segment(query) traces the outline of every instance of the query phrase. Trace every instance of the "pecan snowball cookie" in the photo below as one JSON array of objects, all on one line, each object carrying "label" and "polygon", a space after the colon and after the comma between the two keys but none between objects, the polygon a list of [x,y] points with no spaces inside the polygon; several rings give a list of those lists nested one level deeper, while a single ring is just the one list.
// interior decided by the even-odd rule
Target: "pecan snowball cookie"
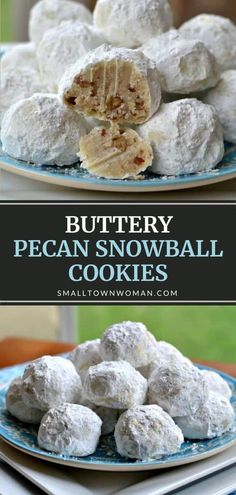
[{"label": "pecan snowball cookie", "polygon": [[164,341],[158,341],[155,346],[154,355],[155,353],[154,359],[147,365],[143,367],[138,368],[138,370],[144,377],[148,379],[153,371],[162,365],[162,362],[164,365],[168,365],[175,361],[178,362],[182,360],[187,360],[183,354],[174,346]]},{"label": "pecan snowball cookie", "polygon": [[152,39],[141,47],[142,52],[155,62],[160,73],[162,90],[168,93],[188,94],[204,90],[215,86],[219,79],[220,75],[218,65],[215,58],[205,46],[203,43],[195,40],[187,40],[179,34],[177,30],[172,30]]},{"label": "pecan snowball cookie", "polygon": [[205,104],[193,98],[189,99],[187,98],[166,104],[162,104],[160,110],[146,123],[139,127],[138,132],[143,138],[151,143],[154,154],[154,159],[152,167],[152,171],[157,174],[164,175],[172,175],[176,176],[184,174],[194,173],[211,170],[220,162],[224,154],[224,145],[222,128],[218,117],[213,107]]},{"label": "pecan snowball cookie", "polygon": [[65,402],[72,403],[77,403],[80,401],[82,390],[81,381],[79,376],[75,369],[74,365],[69,360],[59,357],[45,356],[35,360],[28,364],[24,372],[22,380],[22,398],[26,405],[31,407],[35,407],[43,411],[48,411],[51,407],[55,407]]},{"label": "pecan snowball cookie", "polygon": [[229,401],[224,397],[215,393],[210,393],[208,398],[204,404],[192,415],[181,417],[175,417],[175,421],[182,431],[185,438],[199,440],[204,439],[208,439],[221,436],[233,426],[235,415],[234,410]]},{"label": "pecan snowball cookie", "polygon": [[135,368],[148,365],[152,361],[155,356],[155,351],[156,341],[154,337],[147,329],[143,323],[137,322],[126,321],[121,323],[115,324],[110,327],[105,331],[101,340],[100,352],[103,359],[107,361],[115,361],[124,360],[131,364]]},{"label": "pecan snowball cookie", "polygon": [[42,419],[38,433],[38,442],[40,447],[48,451],[64,455],[84,457],[93,454],[97,447],[101,434],[101,429],[102,421],[95,413],[86,407],[75,404],[62,404],[61,406],[50,409]]},{"label": "pecan snowball cookie", "polygon": [[185,22],[180,28],[180,33],[188,39],[196,39],[202,41],[213,54],[215,57],[222,71],[230,69],[236,69],[236,26],[232,21],[224,17],[210,14],[201,14]]},{"label": "pecan snowball cookie", "polygon": [[85,55],[88,51],[96,48],[104,43],[104,37],[92,26],[75,22],[70,22],[68,21],[46,32],[38,47],[37,56],[41,77],[48,90],[57,93],[60,80],[68,67],[76,62],[80,58]]},{"label": "pecan snowball cookie", "polygon": [[20,421],[25,423],[34,424],[39,424],[44,414],[44,412],[34,407],[27,406],[23,401],[22,396],[22,378],[18,377],[12,381],[8,389],[6,397],[6,406],[11,415],[18,419]]},{"label": "pecan snowball cookie", "polygon": [[71,67],[66,72],[59,85],[59,93],[65,104],[71,108],[101,120],[122,123],[140,124],[147,120],[158,110],[161,99],[161,89],[159,79],[159,73],[154,62],[149,59],[140,51],[136,51],[125,48],[116,48],[105,44],[87,54]]},{"label": "pecan snowball cookie", "polygon": [[50,29],[60,25],[63,21],[79,21],[77,22],[92,24],[92,14],[83,4],[68,0],[41,0],[35,4],[31,10],[29,24],[29,36],[30,40],[38,44],[43,37],[44,33]]},{"label": "pecan snowball cookie", "polygon": [[151,145],[143,140],[134,130],[126,128],[122,129],[117,126],[112,126],[110,129],[99,127],[93,129],[89,134],[82,137],[80,141],[80,150],[79,155],[82,162],[82,167],[94,176],[113,179],[121,179],[136,178],[140,173],[145,171],[152,163],[153,157],[153,153]]},{"label": "pecan snowball cookie", "polygon": [[195,413],[204,403],[208,395],[208,390],[201,372],[187,360],[183,360],[178,361],[174,361],[171,363],[163,364],[151,373],[148,383],[148,400],[149,404],[157,404],[165,410],[172,417],[189,415]]},{"label": "pecan snowball cookie", "polygon": [[126,457],[143,460],[148,460],[155,459],[161,455],[170,455],[179,451],[184,439],[180,428],[176,425],[172,419],[162,408],[155,405],[147,406],[136,406],[123,413],[119,419],[115,429],[115,437],[117,450],[120,455]]},{"label": "pecan snowball cookie", "polygon": [[103,31],[108,41],[117,46],[125,46],[131,48],[136,48],[149,39],[166,31],[172,26],[173,20],[172,12],[169,4],[167,0],[139,0],[138,2],[135,0],[98,0],[94,12],[94,25]]},{"label": "pecan snowball cookie", "polygon": [[101,418],[102,422],[102,427],[101,431],[102,435],[107,435],[114,432],[115,427],[119,417],[121,413],[121,410],[115,409],[99,406],[97,406],[85,398],[83,397],[80,403],[82,405],[86,407],[87,407],[93,411]]},{"label": "pecan snowball cookie", "polygon": [[6,111],[8,110],[10,106],[22,99],[30,97],[35,93],[41,93],[45,92],[45,88],[42,83],[39,74],[39,72],[28,67],[13,67],[9,66],[1,69],[0,86],[0,125]]},{"label": "pecan snowball cookie", "polygon": [[34,43],[27,43],[19,44],[9,49],[8,48],[1,58],[0,61],[1,70],[8,68],[12,68],[12,69],[16,70],[16,67],[21,67],[30,69],[38,71],[38,66],[36,58],[36,52]]},{"label": "pecan snowball cookie", "polygon": [[84,396],[95,405],[117,409],[127,409],[137,404],[142,404],[145,402],[147,389],[147,380],[127,362],[123,361],[117,362],[103,362],[95,366],[90,367],[88,370],[83,383]]},{"label": "pecan snowball cookie", "polygon": [[202,96],[202,101],[214,107],[217,113],[221,123],[223,130],[224,137],[226,141],[236,144],[236,70],[230,70],[223,73],[216,87],[210,90]]},{"label": "pecan snowball cookie", "polygon": [[91,128],[82,116],[68,110],[60,101],[57,95],[38,93],[29,98],[23,99],[11,106],[4,116],[2,124],[2,130],[1,134],[3,149],[6,153],[15,158],[36,164],[55,165],[61,166],[66,165],[70,165],[78,161],[79,142],[81,135],[85,134]]},{"label": "pecan snowball cookie", "polygon": [[227,399],[229,399],[232,397],[232,393],[231,389],[226,381],[217,373],[213,371],[207,370],[202,370],[202,374],[209,392],[214,392],[220,395],[221,395]]},{"label": "pecan snowball cookie", "polygon": [[89,367],[99,364],[102,360],[100,353],[100,339],[94,339],[96,340],[87,341],[77,346],[71,353],[70,358],[74,365],[76,370],[80,376],[82,381]]}]

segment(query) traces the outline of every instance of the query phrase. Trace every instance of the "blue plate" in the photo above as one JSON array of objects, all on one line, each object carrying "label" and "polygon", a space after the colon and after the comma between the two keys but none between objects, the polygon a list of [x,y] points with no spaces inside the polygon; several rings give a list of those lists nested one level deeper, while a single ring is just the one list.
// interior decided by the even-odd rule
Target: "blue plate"
[{"label": "blue plate", "polygon": [[32,179],[66,187],[91,190],[115,192],[146,192],[163,191],[183,189],[197,187],[212,184],[231,179],[236,177],[236,146],[225,143],[225,155],[221,163],[214,169],[208,172],[184,175],[178,177],[166,176],[158,176],[148,172],[139,176],[139,180],[114,180],[98,178],[92,176],[81,168],[79,163],[69,166],[61,167],[43,166],[38,166],[14,159],[4,154],[0,147],[0,168],[13,173]]},{"label": "blue plate", "polygon": [[[163,456],[154,461],[134,461],[123,458],[117,454],[113,435],[102,437],[97,450],[93,455],[84,458],[65,456],[47,452],[41,449],[37,443],[37,428],[22,423],[13,418],[5,409],[5,397],[9,382],[17,376],[22,375],[24,369],[26,364],[0,370],[0,382],[2,386],[0,393],[0,435],[6,442],[30,455],[49,461],[79,468],[108,471],[138,471],[173,467],[201,460],[216,454],[228,448],[236,443],[236,419],[232,429],[221,437],[210,440],[200,441],[185,441],[179,453],[173,455]],[[236,413],[236,379],[217,371],[229,384],[233,392],[232,403]]]}]

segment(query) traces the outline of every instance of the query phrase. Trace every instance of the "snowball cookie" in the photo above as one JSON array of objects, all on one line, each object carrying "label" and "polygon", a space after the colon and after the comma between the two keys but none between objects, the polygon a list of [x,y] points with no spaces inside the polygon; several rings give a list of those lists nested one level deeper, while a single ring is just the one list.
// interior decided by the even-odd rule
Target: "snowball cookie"
[{"label": "snowball cookie", "polygon": [[219,79],[220,75],[218,65],[215,58],[205,46],[203,43],[195,40],[187,40],[179,34],[177,30],[172,30],[152,39],[141,47],[144,54],[155,62],[161,75],[161,82],[162,90],[169,93],[187,94],[204,90],[215,86]]},{"label": "snowball cookie", "polygon": [[180,33],[188,39],[197,39],[202,41],[215,57],[222,71],[230,69],[236,69],[236,27],[231,20],[220,16],[209,14],[201,14],[189,20],[180,27]]},{"label": "snowball cookie", "polygon": [[211,392],[207,400],[194,414],[183,417],[175,417],[175,421],[181,429],[185,438],[199,440],[204,439],[208,439],[221,436],[232,427],[235,415],[233,407],[226,398],[218,394]]},{"label": "snowball cookie", "polygon": [[83,397],[81,401],[81,405],[87,407],[93,411],[101,418],[102,422],[102,427],[101,431],[102,435],[107,435],[114,432],[115,427],[121,412],[120,410],[105,407],[97,406],[85,398]]},{"label": "snowball cookie", "polygon": [[70,355],[70,358],[82,380],[83,380],[85,374],[90,366],[93,366],[100,363],[102,360],[100,353],[100,339],[94,339],[96,340],[87,341],[79,345],[74,349]]},{"label": "snowball cookie", "polygon": [[87,115],[106,121],[111,121],[119,123],[128,123],[137,124],[147,121],[159,108],[161,97],[161,89],[159,81],[159,73],[154,62],[149,59],[141,52],[123,48],[116,48],[105,44],[91,51],[71,67],[66,72],[59,85],[59,92],[64,102],[71,108],[83,112]]},{"label": "snowball cookie", "polygon": [[40,0],[31,10],[29,24],[29,35],[30,39],[37,44],[40,42],[43,37],[44,33],[50,29],[60,25],[64,21],[77,21],[90,24],[92,23],[92,15],[88,8],[80,3],[68,0]]},{"label": "snowball cookie", "polygon": [[147,386],[147,380],[127,362],[123,361],[118,362],[103,362],[95,366],[90,367],[87,372],[83,385],[84,394],[87,399],[96,405],[117,409],[127,409],[137,404],[143,404],[146,398]]},{"label": "snowball cookie", "polygon": [[224,137],[226,141],[236,144],[236,70],[230,70],[223,73],[217,86],[205,94],[202,99],[206,103],[212,105],[215,109],[222,125]]},{"label": "snowball cookie", "polygon": [[36,52],[34,43],[27,42],[29,43],[23,43],[15,46],[7,50],[2,56],[0,60],[1,70],[3,70],[7,68],[11,68],[16,70],[18,67],[22,68],[26,68],[38,71],[38,66],[36,58]]},{"label": "snowball cookie", "polygon": [[162,364],[167,365],[171,365],[172,362],[178,362],[181,360],[187,360],[183,354],[174,346],[164,341],[157,341],[155,347],[155,358],[146,366],[138,368],[138,370],[144,377],[148,379],[153,371],[162,365]]},{"label": "snowball cookie", "polygon": [[79,149],[79,142],[81,135],[85,134],[89,127],[84,118],[76,113],[69,111],[60,101],[58,95],[48,94],[40,94],[38,93],[29,98],[23,99],[11,106],[4,116],[2,124],[2,130],[1,134],[3,149],[6,153],[15,158],[29,162],[42,165],[70,165],[78,161],[77,153]]},{"label": "snowball cookie", "polygon": [[0,124],[2,120],[5,113],[11,105],[17,102],[22,99],[27,98],[31,96],[35,93],[45,92],[45,88],[42,83],[40,79],[39,73],[35,70],[25,67],[20,67],[19,66],[12,68],[13,67],[8,67],[1,69],[0,86]]},{"label": "snowball cookie", "polygon": [[38,47],[37,56],[42,79],[49,91],[57,92],[60,80],[68,67],[73,64],[90,50],[94,49],[103,44],[105,40],[101,33],[96,30],[92,26],[75,22],[70,22],[68,21],[46,32]]},{"label": "snowball cookie", "polygon": [[121,456],[143,460],[155,459],[161,455],[170,455],[175,453],[179,450],[184,439],[181,431],[168,414],[160,407],[156,405],[147,405],[145,406],[135,406],[122,414],[119,419],[115,429],[115,438],[117,450]]},{"label": "snowball cookie", "polygon": [[79,402],[82,393],[81,380],[72,362],[61,357],[43,356],[43,357],[35,360],[28,364],[24,372],[22,382],[22,398],[26,405],[31,407],[35,407],[43,411],[48,411],[50,408],[58,406],[64,402],[75,403]]},{"label": "snowball cookie", "polygon": [[151,143],[154,153],[154,159],[152,167],[152,171],[157,174],[164,175],[172,175],[177,176],[183,174],[196,173],[213,169],[221,160],[224,154],[224,145],[222,128],[215,110],[210,106],[204,104],[196,99],[189,99],[187,98],[166,104],[162,104],[159,112],[153,116],[151,120],[139,127],[139,132],[142,137]]},{"label": "snowball cookie", "polygon": [[138,176],[142,172],[146,170],[152,163],[153,157],[153,153],[151,145],[143,140],[134,130],[126,128],[122,129],[118,126],[113,126],[109,129],[102,127],[94,128],[88,135],[84,136],[80,139],[80,150],[79,155],[82,161],[82,167],[94,176],[113,179],[125,179]]},{"label": "snowball cookie", "polygon": [[139,0],[138,2],[135,0],[98,0],[94,12],[94,22],[95,26],[103,31],[108,41],[113,44],[119,46],[125,46],[131,48],[138,47],[152,37],[159,35],[172,27],[173,19],[172,12],[169,4],[167,0]]},{"label": "snowball cookie", "polygon": [[43,416],[38,433],[38,442],[40,447],[48,451],[64,455],[85,457],[94,453],[97,447],[101,434],[101,429],[102,421],[95,413],[86,407],[75,404],[70,404],[66,403],[51,409]]},{"label": "snowball cookie", "polygon": [[124,360],[131,364],[135,368],[148,365],[152,361],[155,355],[156,338],[149,332],[144,324],[139,322],[124,321],[124,322],[115,324],[111,326],[105,331],[101,340],[101,348],[100,352],[103,359],[107,361],[115,361]]},{"label": "snowball cookie", "polygon": [[207,370],[202,370],[202,374],[203,376],[209,392],[213,392],[218,394],[221,395],[227,399],[230,399],[232,396],[232,391],[230,387],[226,381],[217,373],[213,371]]},{"label": "snowball cookie", "polygon": [[22,397],[22,378],[18,377],[12,381],[8,389],[6,397],[6,406],[11,415],[18,419],[20,421],[25,423],[34,424],[39,424],[44,414],[44,412],[34,407],[29,407],[23,402]]},{"label": "snowball cookie", "polygon": [[201,372],[187,360],[181,360],[179,361],[174,361],[171,363],[163,364],[151,373],[148,383],[148,400],[149,404],[157,404],[160,406],[173,417],[179,416],[183,416],[195,413],[197,409],[199,409],[205,401],[208,395],[208,390]]}]

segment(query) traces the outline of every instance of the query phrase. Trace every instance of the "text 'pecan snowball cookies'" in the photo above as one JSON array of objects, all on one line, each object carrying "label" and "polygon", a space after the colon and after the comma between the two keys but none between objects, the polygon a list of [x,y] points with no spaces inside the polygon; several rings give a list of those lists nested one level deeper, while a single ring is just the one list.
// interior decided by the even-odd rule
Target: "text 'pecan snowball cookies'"
[{"label": "text 'pecan snowball cookies'", "polygon": [[161,99],[161,88],[159,80],[159,73],[154,62],[149,59],[140,51],[136,51],[125,48],[116,48],[105,44],[91,51],[71,67],[66,72],[59,85],[59,93],[66,105],[73,109],[104,121],[137,124],[145,122],[158,110]]},{"label": "text 'pecan snowball cookies'", "polygon": [[151,143],[154,154],[154,159],[152,167],[152,171],[157,174],[178,176],[179,175],[212,170],[223,158],[224,152],[223,131],[218,117],[213,107],[206,105],[194,98],[187,98],[166,104],[162,104],[160,110],[146,123],[140,126],[138,131],[140,135]]},{"label": "text 'pecan snowball cookies'", "polygon": [[58,85],[66,69],[89,51],[96,48],[104,43],[104,37],[92,26],[76,22],[70,22],[68,21],[46,32],[38,47],[37,56],[41,77],[48,90],[54,92],[58,92]]},{"label": "text 'pecan snowball cookies'", "polygon": [[194,39],[201,40],[214,55],[222,71],[230,69],[236,69],[236,26],[232,21],[224,17],[210,14],[201,14],[189,20],[180,27],[180,33],[188,39]]},{"label": "text 'pecan snowball cookies'", "polygon": [[13,380],[10,385],[7,392],[6,399],[6,406],[11,415],[18,419],[20,421],[25,423],[34,424],[39,424],[44,414],[44,412],[34,407],[29,407],[23,402],[22,395],[22,378],[20,377]]},{"label": "text 'pecan snowball cookies'", "polygon": [[105,178],[116,179],[121,179],[134,178],[151,166],[153,158],[153,153],[151,145],[143,140],[134,130],[126,128],[122,129],[117,126],[113,126],[109,129],[101,127],[94,128],[89,134],[82,137],[80,141],[80,150],[79,155],[82,161],[82,167],[92,175]]},{"label": "text 'pecan snowball cookies'", "polygon": [[94,12],[94,22],[96,26],[103,31],[108,41],[113,44],[119,46],[125,46],[131,48],[136,48],[149,39],[166,31],[172,26],[173,20],[172,12],[169,4],[167,0],[139,0],[138,2],[135,0],[98,0]]},{"label": "text 'pecan snowball cookies'", "polygon": [[137,404],[142,404],[145,402],[147,389],[147,380],[127,362],[123,361],[115,362],[104,362],[89,368],[85,377],[83,384],[84,393],[86,398],[94,404],[99,406],[108,407],[115,409],[127,409]]},{"label": "text 'pecan snowball cookies'", "polygon": [[29,39],[37,44],[41,41],[45,32],[50,29],[60,25],[63,21],[79,21],[77,22],[92,24],[92,15],[88,8],[81,4],[70,0],[41,0],[35,4],[31,10],[29,24]]},{"label": "text 'pecan snowball cookies'", "polygon": [[123,413],[119,419],[115,429],[115,439],[118,452],[121,456],[143,460],[147,460],[154,459],[161,455],[170,455],[179,451],[184,439],[181,430],[174,422],[170,416],[161,408],[156,405],[149,405],[145,406],[136,406]]},{"label": "text 'pecan snowball cookies'", "polygon": [[20,67],[27,68],[35,70],[38,70],[38,66],[36,58],[36,51],[34,43],[27,42],[29,43],[23,43],[6,50],[2,56],[0,62],[1,70],[8,68],[12,68],[16,70],[16,67]]},{"label": "text 'pecan snowball cookies'", "polygon": [[160,73],[161,79],[162,90],[169,93],[187,94],[207,89],[215,86],[219,79],[220,75],[218,65],[215,58],[202,42],[194,40],[187,40],[179,34],[177,30],[172,30],[152,39],[141,47],[142,52],[155,62]]},{"label": "text 'pecan snowball cookies'", "polygon": [[90,366],[93,366],[101,362],[102,360],[100,353],[100,339],[94,339],[96,340],[87,341],[81,344],[74,349],[71,354],[70,358],[74,365],[82,380],[83,380],[85,374]]},{"label": "text 'pecan snowball cookies'", "polygon": [[189,415],[196,412],[203,404],[207,398],[208,392],[204,379],[200,371],[187,360],[181,360],[177,361],[175,360],[171,363],[163,364],[151,373],[148,383],[148,400],[149,404],[157,404],[173,417]]},{"label": "text 'pecan snowball cookies'", "polygon": [[105,332],[101,340],[100,353],[104,360],[109,361],[115,361],[124,360],[131,364],[135,368],[148,365],[155,356],[155,349],[156,341],[154,337],[147,329],[143,323],[137,322],[126,321],[121,323],[115,324],[108,328]]},{"label": "text 'pecan snowball cookies'", "polygon": [[22,398],[26,405],[37,408],[43,411],[47,411],[52,407],[58,406],[64,402],[74,403],[78,403],[81,397],[82,390],[80,377],[76,371],[74,366],[69,360],[59,357],[45,356],[35,360],[28,364],[24,372],[22,382]]},{"label": "text 'pecan snowball cookies'", "polygon": [[210,393],[208,398],[202,406],[192,415],[181,417],[176,417],[175,421],[181,429],[185,438],[197,440],[214,438],[222,435],[232,427],[235,415],[233,407],[225,397],[215,393]]},{"label": "text 'pecan snowball cookies'", "polygon": [[6,111],[8,110],[10,106],[22,99],[30,97],[35,93],[41,93],[45,92],[45,88],[42,83],[38,71],[25,67],[6,67],[1,70],[0,85],[0,125]]},{"label": "text 'pecan snowball cookies'", "polygon": [[236,144],[236,70],[230,70],[222,73],[220,80],[216,87],[210,90],[202,96],[202,101],[214,107],[217,113],[221,123],[223,130],[224,137],[226,141]]},{"label": "text 'pecan snowball cookies'", "polygon": [[209,392],[214,392],[220,395],[221,395],[227,399],[230,399],[232,396],[232,392],[227,382],[217,373],[213,371],[207,370],[201,370],[202,374]]},{"label": "text 'pecan snowball cookies'", "polygon": [[102,421],[95,413],[86,407],[75,404],[63,404],[60,406],[49,410],[42,419],[38,433],[38,443],[43,449],[60,454],[67,455],[84,457],[94,453],[97,447],[101,434],[101,429]]},{"label": "text 'pecan snowball cookies'", "polygon": [[68,110],[61,102],[57,95],[49,94],[40,94],[38,93],[29,98],[23,99],[11,106],[4,116],[2,126],[1,137],[4,151],[11,156],[18,159],[37,164],[54,165],[62,166],[65,165],[70,165],[78,161],[79,142],[81,135],[85,134],[90,127],[82,116]]}]

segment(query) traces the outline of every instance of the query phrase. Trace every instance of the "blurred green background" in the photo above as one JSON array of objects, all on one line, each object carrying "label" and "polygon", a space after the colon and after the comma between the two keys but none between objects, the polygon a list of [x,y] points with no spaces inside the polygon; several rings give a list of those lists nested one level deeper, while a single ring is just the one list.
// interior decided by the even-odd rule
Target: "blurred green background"
[{"label": "blurred green background", "polygon": [[81,342],[90,339],[100,337],[103,331],[111,324],[125,320],[142,321],[155,336],[160,340],[166,340],[179,348],[183,353],[192,358],[235,363],[236,361],[236,306],[131,306],[92,306],[88,307],[82,306],[77,309],[78,340]]},{"label": "blurred green background", "polygon": [[4,42],[12,40],[13,35],[12,34],[11,18],[10,11],[10,1],[8,0],[0,0],[0,20],[1,18],[0,25],[0,41]]}]

